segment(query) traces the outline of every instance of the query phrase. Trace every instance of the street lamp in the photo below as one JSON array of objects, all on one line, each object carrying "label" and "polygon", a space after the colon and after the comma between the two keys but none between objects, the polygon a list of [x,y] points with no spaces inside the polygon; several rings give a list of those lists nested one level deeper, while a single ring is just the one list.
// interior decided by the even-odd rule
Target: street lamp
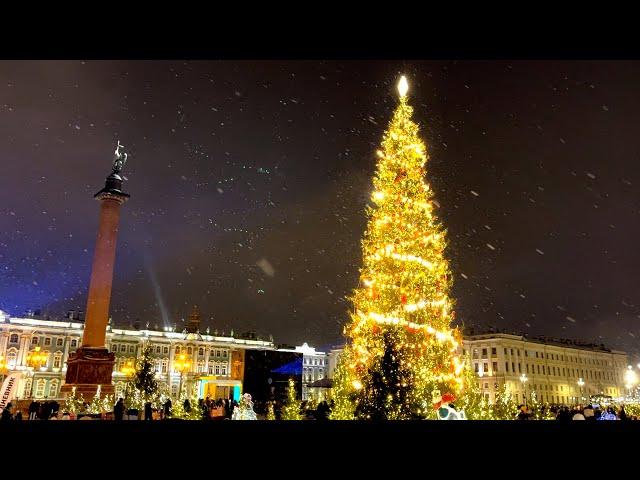
[{"label": "street lamp", "polygon": [[135,372],[136,371],[132,361],[128,360],[125,364],[121,369],[121,373],[128,377],[128,376],[132,376]]},{"label": "street lamp", "polygon": [[182,391],[183,377],[183,373],[191,368],[192,363],[190,358],[185,354],[179,354],[177,358],[174,362],[174,369],[180,373],[180,382],[178,396],[179,401]]},{"label": "street lamp", "polygon": [[580,401],[582,404],[583,398],[583,387],[585,384],[581,376],[578,380],[577,384],[579,385],[580,389]]},{"label": "street lamp", "polygon": [[528,378],[524,372],[520,377],[520,380],[523,386],[523,390],[524,402],[526,406],[527,404],[526,391],[526,383],[528,380]]},{"label": "street lamp", "polygon": [[28,365],[34,368],[34,369],[41,368],[43,364],[45,364],[48,358],[48,352],[44,351],[41,351],[41,347],[37,346],[35,349],[28,354],[27,361]]}]

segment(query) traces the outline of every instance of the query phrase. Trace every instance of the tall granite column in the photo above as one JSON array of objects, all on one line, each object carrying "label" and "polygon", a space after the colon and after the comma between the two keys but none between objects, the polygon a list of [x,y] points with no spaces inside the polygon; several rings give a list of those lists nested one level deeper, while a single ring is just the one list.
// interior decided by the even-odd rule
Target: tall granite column
[{"label": "tall granite column", "polygon": [[67,362],[66,382],[60,391],[68,395],[76,386],[76,395],[82,393],[87,401],[94,396],[100,384],[102,395],[113,394],[112,374],[115,357],[105,346],[106,332],[109,316],[109,308],[111,295],[116,246],[120,215],[120,207],[130,196],[122,191],[122,179],[120,172],[126,161],[127,154],[120,153],[121,146],[118,142],[112,173],[106,179],[105,187],[94,196],[101,204],[99,225],[93,262],[88,297],[82,344],[76,351],[71,353]]}]

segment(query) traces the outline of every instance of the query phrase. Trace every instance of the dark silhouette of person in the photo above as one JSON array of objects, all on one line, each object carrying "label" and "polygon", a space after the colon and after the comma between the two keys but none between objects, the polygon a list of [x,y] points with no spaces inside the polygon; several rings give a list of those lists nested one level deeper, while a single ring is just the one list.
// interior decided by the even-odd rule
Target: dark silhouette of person
[{"label": "dark silhouette of person", "polygon": [[147,420],[151,421],[152,419],[152,407],[151,402],[146,402],[144,406],[144,411],[145,421]]},{"label": "dark silhouette of person", "polygon": [[9,402],[3,410],[1,415],[0,417],[0,421],[6,421],[13,420],[12,413],[11,409],[12,410],[13,406],[11,402]]},{"label": "dark silhouette of person", "polygon": [[31,420],[35,420],[37,417],[38,407],[38,403],[34,400],[33,399],[29,406],[28,413],[29,411],[29,415],[28,419]]},{"label": "dark silhouette of person", "polygon": [[183,407],[185,411],[185,412],[190,413],[191,411],[191,407],[189,399],[188,398],[184,400]]},{"label": "dark silhouette of person", "polygon": [[164,404],[164,410],[165,418],[169,416],[170,416],[171,412],[172,403],[170,399],[168,398]]},{"label": "dark silhouette of person", "polygon": [[124,411],[124,407],[123,398],[119,398],[117,402],[114,407],[114,420],[119,421],[123,420]]}]

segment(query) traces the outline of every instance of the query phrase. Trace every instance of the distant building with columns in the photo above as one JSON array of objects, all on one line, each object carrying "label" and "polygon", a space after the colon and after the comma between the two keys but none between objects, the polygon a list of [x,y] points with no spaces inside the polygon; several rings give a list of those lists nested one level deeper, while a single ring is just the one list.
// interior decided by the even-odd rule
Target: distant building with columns
[{"label": "distant building with columns", "polygon": [[[108,325],[106,334],[107,348],[116,356],[112,377],[116,395],[121,395],[127,378],[122,369],[130,361],[134,366],[144,347],[151,346],[153,353],[153,359],[157,380],[167,385],[172,394],[176,395],[181,375],[173,368],[175,356],[185,352],[191,359],[191,369],[183,374],[186,388],[195,387],[202,398],[208,395],[214,398],[238,398],[242,392],[242,381],[244,373],[244,351],[249,350],[276,350],[272,341],[183,331],[147,329],[119,328]],[[64,383],[68,356],[81,346],[84,323],[74,319],[54,320],[10,317],[0,311],[0,353],[6,360],[8,370],[24,372],[18,386],[18,398],[61,398],[60,389]],[[46,362],[40,368],[29,365],[28,356],[38,348],[47,354]]]},{"label": "distant building with columns", "polygon": [[[628,365],[627,353],[607,348],[603,345],[588,344],[566,339],[532,338],[512,334],[496,333],[475,335],[465,335],[461,352],[477,376],[478,385],[482,393],[490,403],[494,403],[498,392],[505,388],[513,397],[516,402],[523,402],[525,398],[529,401],[534,391],[538,401],[553,404],[573,404],[588,400],[590,396],[603,395],[621,399],[626,393],[624,375]],[[339,346],[329,350],[327,376],[333,379],[336,366],[345,346]]]}]

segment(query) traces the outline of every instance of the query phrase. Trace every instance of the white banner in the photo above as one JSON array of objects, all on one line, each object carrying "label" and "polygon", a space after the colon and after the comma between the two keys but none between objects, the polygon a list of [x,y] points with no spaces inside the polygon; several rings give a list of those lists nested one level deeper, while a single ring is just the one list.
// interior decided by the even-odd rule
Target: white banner
[{"label": "white banner", "polygon": [[4,409],[9,402],[16,396],[18,387],[19,380],[23,374],[20,372],[12,372],[8,374],[3,383],[2,388],[0,391],[0,412]]}]

